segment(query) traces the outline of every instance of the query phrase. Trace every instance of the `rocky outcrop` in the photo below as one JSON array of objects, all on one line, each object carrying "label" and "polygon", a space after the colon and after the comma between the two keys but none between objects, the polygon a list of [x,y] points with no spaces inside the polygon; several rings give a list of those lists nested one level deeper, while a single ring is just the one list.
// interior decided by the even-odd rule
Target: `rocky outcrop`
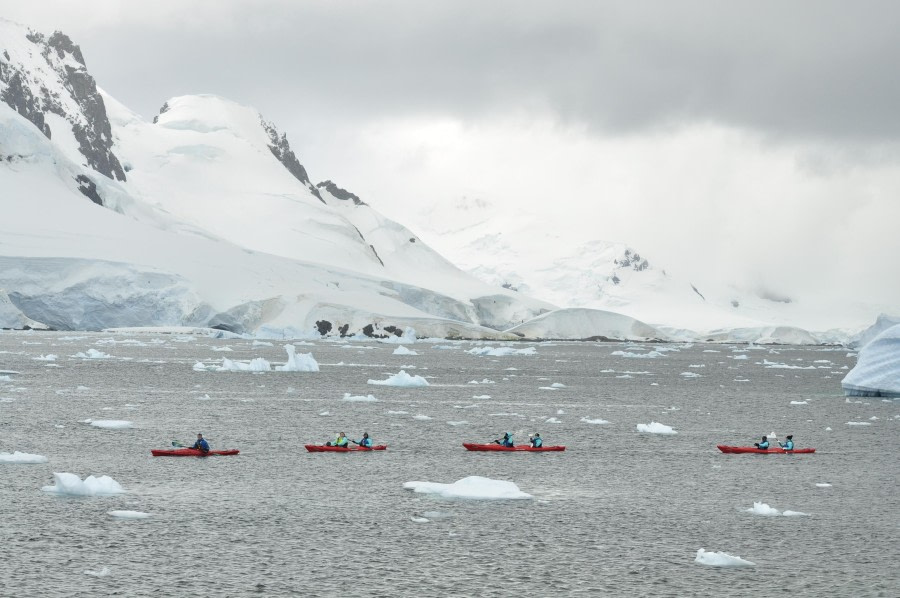
[{"label": "rocky outcrop", "polygon": [[336,198],[343,201],[351,201],[356,205],[368,205],[356,195],[338,186],[330,180],[326,180],[317,184],[316,188],[323,189]]},{"label": "rocky outcrop", "polygon": [[50,139],[53,133],[47,121],[47,115],[54,114],[63,118],[69,125],[87,166],[112,179],[124,181],[126,177],[120,162],[112,150],[113,140],[104,102],[97,89],[95,79],[88,73],[81,50],[69,37],[58,31],[48,37],[28,30],[23,40],[3,40],[8,44],[21,43],[25,50],[17,55],[23,62],[15,62],[8,50],[4,50],[0,64],[0,99],[31,122]]},{"label": "rocky outcrop", "polygon": [[318,189],[312,184],[304,167],[299,161],[291,148],[285,134],[280,134],[274,125],[261,119],[261,124],[268,135],[270,142],[268,146],[273,155],[282,163],[293,176],[307,187],[314,196],[324,203],[325,203]]}]

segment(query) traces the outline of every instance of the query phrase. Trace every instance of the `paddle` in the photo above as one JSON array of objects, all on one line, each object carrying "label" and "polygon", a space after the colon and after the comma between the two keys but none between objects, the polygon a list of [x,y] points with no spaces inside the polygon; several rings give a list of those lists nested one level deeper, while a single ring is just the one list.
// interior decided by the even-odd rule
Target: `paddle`
[{"label": "paddle", "polygon": [[171,443],[172,446],[178,448],[187,448],[186,446],[178,441],[174,441],[174,439]]}]

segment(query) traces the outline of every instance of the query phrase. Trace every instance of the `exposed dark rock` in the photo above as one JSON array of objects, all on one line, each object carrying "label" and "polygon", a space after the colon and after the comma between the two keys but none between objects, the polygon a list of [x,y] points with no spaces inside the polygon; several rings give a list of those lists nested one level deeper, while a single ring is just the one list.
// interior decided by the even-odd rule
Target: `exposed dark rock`
[{"label": "exposed dark rock", "polygon": [[82,174],[80,174],[74,179],[79,183],[78,190],[96,204],[102,206],[104,205],[102,198],[98,192],[96,185],[90,178]]},{"label": "exposed dark rock", "polygon": [[160,107],[159,114],[153,118],[153,124],[157,124],[159,119],[159,115],[161,115],[167,112],[170,108],[167,102],[165,102],[161,108]]},{"label": "exposed dark rock", "polygon": [[410,243],[415,243],[416,241],[417,240],[413,237],[412,236],[409,240]]},{"label": "exposed dark rock", "polygon": [[64,58],[66,54],[71,54],[76,61],[82,65],[86,66],[79,46],[73,43],[71,39],[60,31],[55,31],[50,37],[47,42],[48,47],[56,50],[57,54],[60,59]]},{"label": "exposed dark rock", "polygon": [[691,283],[691,287],[696,294],[699,295],[705,302],[705,298],[696,287],[692,284]]},{"label": "exposed dark rock", "polygon": [[392,334],[398,337],[401,337],[404,331],[393,325],[388,325],[383,328],[384,331]]},{"label": "exposed dark rock", "polygon": [[310,181],[307,172],[303,166],[299,161],[292,150],[285,134],[279,134],[274,124],[265,121],[261,119],[261,125],[268,135],[270,140],[269,149],[273,154],[287,169],[293,176],[307,187],[311,192],[315,196],[321,201],[325,203],[319,191]]},{"label": "exposed dark rock", "polygon": [[51,132],[49,127],[45,122],[44,114],[41,110],[39,100],[35,98],[30,89],[23,85],[21,73],[11,71],[10,67],[4,63],[0,63],[0,81],[6,83],[7,87],[0,96],[1,100],[35,125],[47,138],[51,138]]},{"label": "exposed dark rock", "polygon": [[349,324],[344,324],[338,328],[339,333],[342,338],[348,336]]},{"label": "exposed dark rock", "polygon": [[326,180],[317,184],[317,188],[325,189],[329,193],[336,198],[340,200],[352,200],[355,205],[368,205],[354,194],[338,186],[330,180]]},{"label": "exposed dark rock", "polygon": [[321,320],[316,322],[316,326],[320,336],[324,336],[328,334],[332,329],[332,322],[325,320]]},{"label": "exposed dark rock", "polygon": [[642,259],[638,253],[634,252],[627,248],[626,247],[622,259],[615,259],[614,262],[618,267],[629,267],[636,271],[642,271],[649,268],[649,263],[646,259]]},{"label": "exposed dark rock", "polygon": [[384,262],[383,262],[375,249],[374,245],[370,244],[369,246],[372,250],[375,256],[378,260],[381,265],[384,266]]}]

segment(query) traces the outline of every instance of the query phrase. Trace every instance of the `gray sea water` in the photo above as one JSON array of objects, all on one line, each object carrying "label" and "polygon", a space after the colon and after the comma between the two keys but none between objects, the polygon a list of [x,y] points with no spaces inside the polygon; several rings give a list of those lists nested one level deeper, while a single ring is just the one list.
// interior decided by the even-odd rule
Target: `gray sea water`
[{"label": "gray sea water", "polygon": [[[757,596],[900,596],[898,465],[900,401],[844,399],[839,383],[856,358],[840,347],[754,348],[732,345],[672,345],[652,359],[613,355],[615,351],[646,355],[654,346],[607,343],[515,344],[514,348],[536,347],[536,354],[490,357],[467,354],[473,343],[417,342],[414,356],[393,355],[394,345],[318,341],[297,351],[312,353],[322,369],[317,373],[194,372],[193,363],[262,357],[276,365],[287,359],[281,343],[255,347],[251,341],[160,334],[128,335],[3,332],[0,341],[0,379],[0,452],[21,451],[49,456],[47,465],[0,464],[0,596],[243,596],[247,595],[444,596]],[[512,481],[535,499],[522,501],[449,501],[405,490],[404,481],[452,482],[473,475]],[[110,497],[60,497],[41,491],[55,472],[112,476],[128,493]],[[565,453],[499,454],[465,452],[460,443],[492,440],[508,430],[522,443],[537,430],[548,444],[566,444]],[[798,447],[817,447],[815,455],[724,455],[715,444],[748,445],[769,432],[793,435]],[[365,431],[390,448],[381,454],[309,454],[303,444],[324,442],[341,430],[356,439]],[[149,450],[191,440],[202,431],[214,448],[239,448],[237,457],[152,458]],[[739,556],[757,565],[740,569],[714,568],[693,561],[699,548]],[[366,384],[402,370],[428,378],[427,388],[395,388]],[[756,502],[809,515],[766,517],[746,512]],[[134,429],[104,430],[80,422],[86,419],[130,420]],[[636,425],[653,421],[673,427],[677,435],[637,433]],[[113,509],[151,513],[147,520],[121,520],[106,514]],[[104,360],[70,357],[90,348],[112,355]],[[378,402],[344,402],[344,393],[376,396]],[[33,358],[53,353],[53,363]]]}]

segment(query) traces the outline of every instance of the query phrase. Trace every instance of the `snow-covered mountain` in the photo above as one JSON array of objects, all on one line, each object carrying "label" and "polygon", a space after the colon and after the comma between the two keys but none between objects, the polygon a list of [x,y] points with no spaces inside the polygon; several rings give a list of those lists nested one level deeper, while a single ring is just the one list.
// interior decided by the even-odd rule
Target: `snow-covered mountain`
[{"label": "snow-covered mountain", "polygon": [[481,282],[442,258],[403,226],[384,217],[330,181],[315,187],[284,135],[252,109],[213,95],[171,98],[153,121],[148,123],[97,88],[78,46],[62,33],[45,36],[0,19],[0,203],[0,326],[44,325],[66,329],[94,329],[117,326],[174,325],[215,326],[233,331],[296,336],[327,330],[349,334],[413,325],[421,335],[514,338],[499,332],[554,308],[551,304]]}]

